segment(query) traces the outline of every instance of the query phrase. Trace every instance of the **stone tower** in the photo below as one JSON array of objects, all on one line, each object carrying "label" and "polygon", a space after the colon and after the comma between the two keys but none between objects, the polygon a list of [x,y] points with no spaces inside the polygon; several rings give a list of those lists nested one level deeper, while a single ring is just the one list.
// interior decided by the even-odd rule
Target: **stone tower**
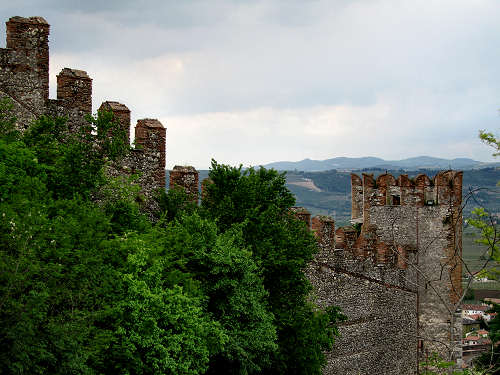
[{"label": "stone tower", "polygon": [[[325,217],[312,218],[312,227],[317,237],[320,251],[306,272],[315,288],[318,303],[324,307],[332,305],[339,306],[349,319],[340,326],[341,337],[337,339],[333,350],[326,354],[328,362],[323,374],[379,374],[408,375],[417,374],[419,363],[436,351],[444,358],[461,361],[461,321],[458,303],[462,294],[461,280],[462,222],[461,212],[462,172],[447,171],[439,173],[432,179],[422,174],[411,180],[405,174],[396,178],[386,173],[376,179],[371,175],[351,175],[352,199],[352,226],[335,229],[333,220]],[[304,211],[298,217],[303,220]]]},{"label": "stone tower", "polygon": [[[411,181],[405,174],[396,179],[389,174],[380,175],[376,180],[370,175],[364,174],[362,180],[357,175],[352,175],[352,222],[362,223],[361,232],[357,242],[361,243],[373,233],[377,239],[377,249],[384,247],[388,256],[396,257],[396,262],[402,262],[416,270],[418,298],[418,338],[419,358],[422,359],[434,352],[438,352],[445,358],[460,359],[461,322],[457,310],[457,304],[463,294],[461,282],[462,270],[461,256],[462,252],[462,219],[461,212],[463,172],[447,171],[438,173],[433,179],[421,174]],[[403,261],[414,253],[414,260],[408,263]]]}]

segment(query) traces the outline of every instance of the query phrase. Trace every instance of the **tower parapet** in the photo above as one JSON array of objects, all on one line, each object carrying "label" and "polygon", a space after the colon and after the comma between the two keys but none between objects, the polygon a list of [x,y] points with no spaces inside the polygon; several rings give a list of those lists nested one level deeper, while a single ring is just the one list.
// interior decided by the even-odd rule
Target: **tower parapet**
[{"label": "tower parapet", "polygon": [[[415,373],[417,360],[416,346],[417,342],[417,301],[416,278],[414,273],[398,266],[391,256],[392,250],[390,245],[378,241],[375,225],[365,229],[364,237],[356,227],[343,227],[336,229],[332,218],[315,215],[312,219],[312,226],[318,241],[319,252],[308,266],[306,274],[315,288],[315,300],[321,307],[339,306],[349,320],[339,325],[340,337],[336,339],[333,350],[326,353],[327,363],[323,371],[326,375],[342,373],[347,375],[362,374],[377,374],[410,375]],[[352,199],[355,205],[357,199]]]},{"label": "tower parapet", "polygon": [[[461,253],[462,249],[462,220],[461,213],[462,191],[462,171],[441,171],[433,178],[421,174],[410,180],[406,174],[395,178],[389,174],[382,174],[375,180],[372,175],[363,174],[363,212],[361,232],[355,246],[359,250],[360,246],[373,252],[377,262],[389,262],[399,269],[418,273],[419,335],[423,339],[420,346],[421,356],[425,352],[437,352],[447,359],[454,356],[457,360],[460,352],[456,349],[461,336],[460,322],[454,320],[453,313],[462,293],[461,277],[462,273]],[[455,353],[450,353],[450,347],[454,348]],[[448,346],[439,344],[439,342],[448,343]],[[353,206],[357,203],[353,197]]]},{"label": "tower parapet", "polygon": [[[341,338],[336,341],[333,351],[328,353],[325,374],[356,374],[360,373],[413,374],[417,372],[418,362],[423,360],[425,353],[438,352],[445,358],[460,360],[461,321],[455,311],[461,292],[461,214],[462,172],[444,171],[431,178],[422,174],[411,180],[406,174],[397,178],[387,173],[374,178],[371,174],[351,175],[352,211],[352,226],[335,229],[332,223],[334,241],[332,246],[331,231],[325,232],[323,221],[315,216],[312,220],[320,251],[308,268],[307,275],[315,287],[317,301],[321,306],[339,305],[349,320],[340,327]],[[350,363],[356,363],[355,367],[350,368]]]}]

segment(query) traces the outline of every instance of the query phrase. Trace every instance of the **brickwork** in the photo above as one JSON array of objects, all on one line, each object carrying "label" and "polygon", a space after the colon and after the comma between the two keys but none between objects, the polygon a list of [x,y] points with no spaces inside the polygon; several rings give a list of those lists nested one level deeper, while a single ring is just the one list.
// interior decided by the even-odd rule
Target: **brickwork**
[{"label": "brickwork", "polygon": [[340,228],[335,230],[334,222],[330,217],[318,216],[312,218],[312,227],[318,240],[319,252],[308,268],[306,273],[315,288],[316,302],[321,306],[340,306],[349,319],[340,326],[341,337],[336,340],[333,351],[326,353],[328,363],[323,372],[328,375],[341,373],[346,375],[373,374],[415,374],[417,366],[417,302],[416,273],[398,266],[389,255],[390,248],[386,245],[378,243],[374,233],[360,237],[354,228]]},{"label": "brickwork", "polygon": [[301,207],[292,207],[291,210],[294,215],[300,220],[304,222],[308,228],[311,228],[311,215],[305,208]]},{"label": "brickwork", "polygon": [[64,107],[78,110],[82,115],[92,113],[92,80],[85,71],[67,68],[63,68],[57,76],[57,99],[61,101]]},{"label": "brickwork", "polygon": [[0,49],[0,96],[10,98],[14,104],[18,119],[18,126],[23,130],[31,120],[44,113],[45,104],[49,94],[49,61],[48,38],[50,26],[42,17],[25,18],[21,17],[12,17],[6,24],[6,49]]},{"label": "brickwork", "polygon": [[125,105],[115,101],[104,101],[99,108],[99,111],[105,111],[112,112],[116,121],[120,124],[122,129],[126,135],[126,141],[128,145],[130,142],[130,129],[131,121],[130,112],[129,108]]}]

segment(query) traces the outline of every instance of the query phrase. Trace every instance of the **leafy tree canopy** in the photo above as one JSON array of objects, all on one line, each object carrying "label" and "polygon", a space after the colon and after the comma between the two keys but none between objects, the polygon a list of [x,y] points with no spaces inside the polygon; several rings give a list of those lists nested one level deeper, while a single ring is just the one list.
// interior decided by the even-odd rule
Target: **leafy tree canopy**
[{"label": "leafy tree canopy", "polygon": [[15,120],[9,115],[7,102],[0,101],[0,373],[41,374],[320,374],[324,359],[322,351],[331,347],[336,330],[335,323],[343,319],[337,308],[322,312],[308,299],[312,288],[302,272],[316,250],[315,241],[303,224],[289,214],[294,198],[285,187],[284,177],[274,171],[233,168],[213,162],[208,195],[201,208],[191,203],[181,191],[159,192],[160,211],[153,222],[141,212],[134,177],[108,177],[106,167],[127,153],[128,145],[110,113],[100,113],[75,133],[70,133],[64,120],[40,117],[23,135],[15,130]]}]

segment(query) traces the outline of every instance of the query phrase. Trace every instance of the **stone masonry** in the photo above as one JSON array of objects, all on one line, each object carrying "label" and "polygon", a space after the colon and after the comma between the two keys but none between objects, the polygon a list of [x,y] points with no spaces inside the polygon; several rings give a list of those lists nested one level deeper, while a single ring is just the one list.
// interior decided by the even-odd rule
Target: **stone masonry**
[{"label": "stone masonry", "polygon": [[[323,374],[418,374],[418,364],[435,352],[445,358],[460,362],[461,354],[461,322],[458,302],[462,294],[461,283],[461,216],[462,172],[448,171],[437,174],[432,180],[423,174],[411,180],[404,174],[397,179],[388,174],[381,175],[375,180],[372,175],[352,176],[352,227],[335,229],[333,219],[326,217],[312,217],[312,229],[317,237],[320,251],[306,273],[315,287],[317,303],[322,306],[340,306],[349,319],[340,328],[341,336],[336,342],[333,350],[327,354],[328,362]],[[295,208],[296,216],[308,224],[310,220],[303,208]]]},{"label": "stone masonry", "polygon": [[[312,217],[304,208],[294,207],[292,211],[313,230],[318,240],[319,252],[306,271],[315,289],[315,297],[320,306],[340,306],[349,319],[339,327],[341,334],[331,352],[326,353],[328,362],[323,374],[366,375],[370,374],[407,375],[419,373],[418,363],[435,351],[445,358],[459,361],[461,330],[459,304],[461,293],[461,213],[462,173],[454,171],[440,172],[432,179],[422,174],[411,180],[403,174],[397,178],[385,173],[375,180],[372,175],[352,176],[352,226],[336,229],[333,219],[324,216]],[[41,114],[67,117],[70,128],[74,130],[86,123],[84,117],[92,112],[92,79],[82,70],[64,68],[57,77],[57,99],[49,99],[49,24],[41,17],[11,17],[7,23],[7,47],[0,50],[0,97],[7,97],[13,104],[18,128],[22,131]],[[166,129],[157,119],[140,119],[135,127],[135,146],[124,159],[109,168],[112,175],[137,173],[142,191],[150,208],[154,208],[153,196],[157,189],[165,189],[165,157]],[[193,201],[198,201],[198,172],[192,167],[176,166],[170,174],[170,186],[184,189]],[[112,112],[116,121],[121,125],[130,141],[130,111],[126,105],[113,101],[105,101],[99,109]],[[205,189],[212,181],[206,180],[202,185]]]}]

